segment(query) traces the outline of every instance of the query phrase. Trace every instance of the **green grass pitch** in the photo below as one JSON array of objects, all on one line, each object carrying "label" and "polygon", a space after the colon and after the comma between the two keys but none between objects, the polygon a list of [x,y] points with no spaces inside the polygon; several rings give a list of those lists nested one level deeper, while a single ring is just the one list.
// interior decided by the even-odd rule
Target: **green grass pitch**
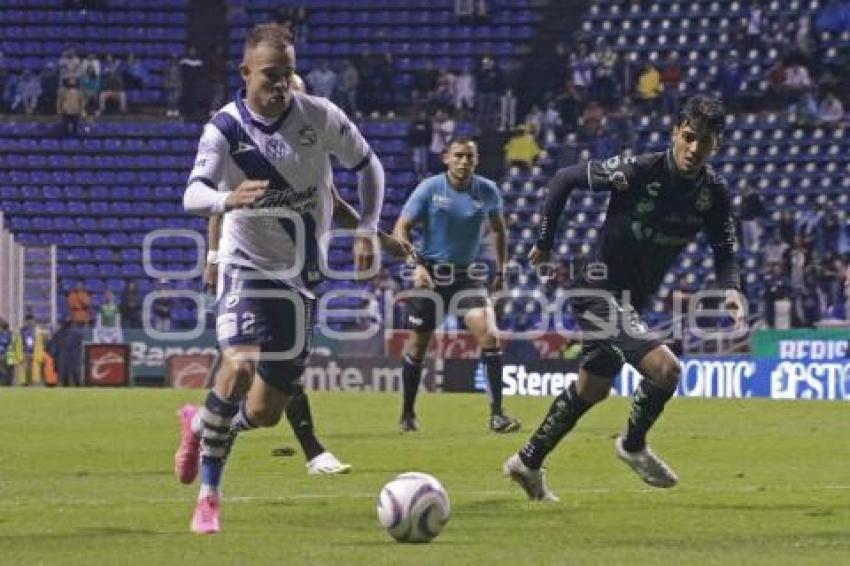
[{"label": "green grass pitch", "polygon": [[[627,399],[612,399],[592,410],[548,461],[550,486],[563,500],[558,504],[530,503],[500,472],[502,461],[518,448],[546,410],[549,399],[507,398],[507,407],[525,423],[522,433],[502,437],[486,431],[486,404],[482,395],[420,395],[420,433],[403,436],[396,431],[399,399],[393,394],[311,394],[320,434],[329,448],[355,467],[351,476],[307,477],[301,457],[271,457],[272,449],[294,443],[286,422],[273,430],[251,431],[240,438],[226,473],[221,535],[195,536],[187,530],[197,488],[178,485],[172,474],[172,457],[177,437],[176,408],[184,401],[200,402],[203,392],[163,390],[83,390],[5,389],[0,392],[0,564],[162,565],[363,564],[520,564],[527,566],[555,564],[747,564],[847,564],[850,556],[850,410],[842,403],[674,399],[650,438],[654,448],[670,462],[681,478],[680,486],[668,491],[648,489],[613,455],[613,437],[626,417]],[[404,545],[393,542],[377,523],[374,506],[378,489],[397,472],[421,470],[438,476],[449,492],[453,514],[443,533],[429,545]]]}]

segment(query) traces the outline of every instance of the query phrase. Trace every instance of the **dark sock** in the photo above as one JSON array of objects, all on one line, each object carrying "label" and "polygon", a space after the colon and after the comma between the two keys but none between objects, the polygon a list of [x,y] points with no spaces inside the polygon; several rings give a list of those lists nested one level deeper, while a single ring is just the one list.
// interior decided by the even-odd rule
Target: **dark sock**
[{"label": "dark sock", "polygon": [[406,354],[403,359],[402,378],[403,384],[403,415],[415,415],[414,408],[416,396],[421,382],[422,364],[422,360],[417,360]]},{"label": "dark sock", "polygon": [[286,416],[300,445],[307,461],[311,460],[325,451],[315,434],[313,425],[313,421],[308,398],[302,388],[298,387],[298,392],[291,397],[286,407]]},{"label": "dark sock", "polygon": [[646,379],[642,379],[635,391],[623,441],[623,447],[626,451],[633,452],[641,451],[646,446],[646,436],[649,430],[662,412],[667,401],[672,397],[674,390],[664,390]]},{"label": "dark sock", "polygon": [[520,458],[527,467],[534,469],[540,469],[545,458],[574,426],[579,419],[593,404],[578,396],[575,383],[573,383],[554,400],[544,420],[519,453]]},{"label": "dark sock", "polygon": [[502,355],[501,348],[494,348],[482,349],[481,359],[485,367],[487,381],[490,398],[490,404],[491,414],[496,415],[502,414],[502,389],[503,385],[502,380]]},{"label": "dark sock", "polygon": [[232,420],[239,410],[239,404],[221,399],[214,391],[210,391],[206,399],[202,415],[203,430],[201,438],[201,485],[213,490],[218,490],[223,469],[232,441],[230,426]]}]

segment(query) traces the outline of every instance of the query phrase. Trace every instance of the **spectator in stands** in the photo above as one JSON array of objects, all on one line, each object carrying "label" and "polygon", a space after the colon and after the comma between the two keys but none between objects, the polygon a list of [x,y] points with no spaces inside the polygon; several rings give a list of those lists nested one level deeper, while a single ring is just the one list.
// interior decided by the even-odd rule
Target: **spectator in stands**
[{"label": "spectator in stands", "polygon": [[377,89],[374,95],[374,99],[375,109],[379,112],[390,114],[394,108],[396,103],[396,69],[395,58],[391,52],[386,52],[381,55],[377,56],[377,61],[373,67],[373,88]]},{"label": "spectator in stands", "polygon": [[505,161],[507,166],[518,166],[527,172],[535,163],[539,157],[541,150],[528,126],[524,124],[515,127],[511,133],[511,137],[504,147]]},{"label": "spectator in stands", "polygon": [[771,240],[767,242],[764,248],[764,263],[769,266],[773,264],[780,263],[784,265],[785,261],[785,255],[789,248],[789,246],[786,242],[782,240],[781,236],[778,230],[775,231]]},{"label": "spectator in stands", "polygon": [[207,59],[206,64],[206,72],[210,89],[209,98],[210,102],[209,107],[211,112],[214,113],[225,104],[227,96],[227,80],[230,64],[224,49],[223,45],[217,45]]},{"label": "spectator in stands", "polygon": [[427,117],[427,113],[424,109],[420,109],[415,118],[411,123],[408,132],[407,139],[408,143],[412,149],[412,157],[415,174],[419,177],[425,176],[430,172],[429,161],[429,147],[432,143],[433,131],[431,120]]},{"label": "spectator in stands", "polygon": [[107,343],[117,343],[123,341],[123,334],[122,330],[121,317],[118,306],[115,302],[113,292],[107,289],[104,294],[104,299],[99,309],[93,335],[96,342]]},{"label": "spectator in stands", "polygon": [[165,92],[165,104],[167,117],[175,118],[180,116],[180,102],[182,94],[182,76],[179,58],[172,53],[163,70],[162,86]]},{"label": "spectator in stands", "polygon": [[142,320],[141,316],[143,303],[142,298],[138,291],[135,281],[130,281],[125,288],[121,298],[121,314],[122,320],[127,327],[132,328],[138,328],[142,326]]},{"label": "spectator in stands", "polygon": [[580,123],[582,136],[587,139],[591,138],[595,136],[606,117],[603,107],[596,100],[590,100],[585,106],[582,112]]},{"label": "spectator in stands", "polygon": [[765,12],[760,0],[753,0],[751,3],[750,12],[746,24],[746,30],[744,40],[744,46],[747,50],[760,48],[762,45],[762,39],[765,23]]},{"label": "spectator in stands", "polygon": [[501,96],[505,88],[504,77],[502,71],[497,65],[494,59],[489,56],[484,56],[476,75],[475,80],[477,91],[477,123],[484,130],[494,129],[495,120],[498,115]]},{"label": "spectator in stands", "polygon": [[430,155],[429,170],[433,170],[440,162],[448,141],[454,137],[456,128],[456,123],[448,114],[444,109],[438,109],[432,122],[432,138],[430,148]]},{"label": "spectator in stands", "polygon": [[307,25],[308,15],[307,8],[303,6],[281,6],[274,13],[272,20],[291,31],[294,42],[302,43],[307,41]]},{"label": "spectator in stands", "polygon": [[782,241],[789,245],[794,241],[797,232],[795,215],[793,211],[789,210],[785,210],[781,213],[779,222],[777,226],[777,232],[781,241]]},{"label": "spectator in stands", "polygon": [[41,365],[43,361],[44,347],[44,334],[37,324],[32,313],[28,312],[20,329],[13,341],[13,348],[17,357],[16,367],[20,385],[24,386],[35,385],[41,383]]},{"label": "spectator in stands", "polygon": [[119,105],[119,109],[122,114],[127,114],[127,95],[125,89],[123,73],[121,71],[121,65],[119,59],[113,59],[111,55],[107,55],[104,67],[104,78],[102,82],[102,89],[99,96],[99,103],[98,114],[103,114],[107,108],[107,104],[111,101],[117,101]]},{"label": "spectator in stands", "polygon": [[537,104],[533,104],[524,118],[523,122],[528,128],[530,133],[536,138],[538,142],[543,138],[540,137],[542,126],[543,112]]},{"label": "spectator in stands", "polygon": [[437,89],[440,72],[435,66],[431,59],[427,59],[424,66],[414,72],[413,83],[414,89],[412,93],[412,102],[414,106],[429,107]]},{"label": "spectator in stands", "polygon": [[785,108],[786,93],[785,86],[787,72],[787,68],[782,60],[777,60],[770,68],[767,72],[766,77],[768,98],[769,108]]},{"label": "spectator in stands", "polygon": [[375,61],[367,46],[359,55],[355,57],[353,63],[357,69],[359,78],[357,99],[361,109],[366,112],[370,112],[375,110],[375,98],[376,92],[372,90],[374,86],[374,69]]},{"label": "spectator in stands", "polygon": [[123,79],[127,90],[143,90],[149,86],[149,76],[148,71],[142,60],[136,58],[135,54],[130,53],[123,67]]},{"label": "spectator in stands", "polygon": [[43,92],[40,103],[40,110],[45,113],[52,113],[56,107],[59,88],[60,88],[59,75],[58,67],[54,61],[48,61],[40,74]]},{"label": "spectator in stands", "polygon": [[86,58],[82,60],[81,67],[81,76],[85,74],[89,69],[93,69],[95,73],[99,77],[102,73],[102,69],[101,62],[94,53],[89,53]]},{"label": "spectator in stands", "polygon": [[[169,296],[158,298],[153,302],[152,311],[153,318],[152,323],[155,330],[162,332],[168,332],[171,328],[171,312],[173,305],[173,299]],[[168,291],[167,280],[160,280],[157,285],[157,291]]]},{"label": "spectator in stands", "polygon": [[590,153],[592,159],[603,159],[617,154],[620,148],[610,131],[605,121],[601,121],[598,125],[588,141],[589,145]]},{"label": "spectator in stands", "polygon": [[761,198],[752,185],[748,184],[744,187],[740,216],[739,215],[742,225],[742,245],[745,250],[752,252],[758,252],[762,232],[761,219],[765,217],[767,213]]},{"label": "spectator in stands", "polygon": [[82,72],[82,63],[74,47],[68,47],[62,54],[59,59],[60,81],[63,81],[68,78],[79,79]]},{"label": "spectator in stands", "polygon": [[802,96],[788,108],[789,117],[788,118],[789,122],[798,126],[811,126],[816,124],[819,119],[819,111],[818,104],[812,91],[809,91],[802,94]]},{"label": "spectator in stands", "polygon": [[12,345],[12,334],[10,330],[8,322],[4,319],[0,318],[0,386],[11,386],[13,383],[13,377],[14,367],[7,364],[7,357]]},{"label": "spectator in stands", "polygon": [[464,64],[460,72],[455,79],[455,108],[459,115],[464,115],[475,107],[475,77],[469,64]]},{"label": "spectator in stands", "polygon": [[814,233],[814,243],[816,249],[822,256],[832,252],[838,252],[838,245],[841,235],[842,223],[838,216],[834,210],[829,209],[824,212],[823,220],[817,224]]},{"label": "spectator in stands", "polygon": [[179,63],[181,71],[182,97],[180,107],[180,112],[187,120],[196,122],[207,118],[206,96],[204,89],[206,72],[204,62],[197,56],[197,49],[191,45]]},{"label": "spectator in stands", "polygon": [[555,101],[551,100],[546,103],[546,108],[543,112],[540,123],[540,132],[539,137],[545,147],[556,143],[559,139],[559,132],[561,131],[562,123]]},{"label": "spectator in stands", "polygon": [[777,301],[788,301],[792,295],[782,262],[769,264],[770,270],[765,279],[765,291],[763,297],[764,303],[762,311],[764,314],[764,319],[769,328],[777,328]]},{"label": "spectator in stands", "polygon": [[353,117],[358,112],[357,101],[357,94],[359,82],[359,77],[357,69],[349,58],[343,61],[339,76],[339,81],[336,98],[339,105],[346,114]]},{"label": "spectator in stands", "polygon": [[643,112],[647,114],[656,113],[659,108],[660,95],[663,89],[659,72],[652,62],[648,61],[644,65],[638,79],[636,89],[636,99]]},{"label": "spectator in stands", "polygon": [[314,69],[305,77],[310,88],[311,94],[329,99],[333,97],[334,92],[338,82],[338,75],[330,66],[327,60],[324,60],[320,67]]},{"label": "spectator in stands", "polygon": [[795,47],[801,53],[807,56],[811,55],[813,51],[813,41],[812,34],[811,19],[809,15],[802,15],[798,21],[795,36]]},{"label": "spectator in stands", "polygon": [[810,91],[812,87],[812,81],[808,70],[800,60],[796,59],[793,63],[788,66],[785,73],[784,87],[785,93],[790,102],[795,102],[802,98],[804,94]]},{"label": "spectator in stands", "polygon": [[804,275],[807,265],[807,260],[808,252],[806,242],[802,235],[798,235],[795,240],[794,244],[789,254],[790,282],[791,288],[796,292],[802,289],[804,281]]},{"label": "spectator in stands", "polygon": [[821,288],[824,294],[826,305],[833,309],[843,301],[843,277],[847,267],[843,259],[839,254],[833,252],[825,255],[820,271],[820,282]]},{"label": "spectator in stands", "polygon": [[584,96],[588,96],[592,93],[594,77],[593,70],[593,65],[587,44],[580,43],[577,51],[571,52],[569,61],[570,75],[574,85]]},{"label": "spectator in stands", "polygon": [[636,112],[631,96],[623,96],[619,104],[607,117],[610,125],[624,146],[630,148],[636,147],[637,141],[637,132],[634,121]]},{"label": "spectator in stands", "polygon": [[836,96],[834,92],[828,92],[821,103],[818,112],[818,118],[822,124],[830,126],[835,126],[840,124],[844,118],[844,108],[840,99]]},{"label": "spectator in stands", "polygon": [[441,70],[437,82],[437,88],[434,94],[433,103],[436,108],[443,108],[450,112],[454,110],[456,98],[455,75],[449,71]]},{"label": "spectator in stands", "polygon": [[61,116],[62,122],[62,129],[65,136],[79,136],[79,123],[80,119],[86,116],[85,105],[85,96],[79,87],[76,79],[69,78],[65,80],[64,85],[59,91],[57,99],[57,106],[56,111]]},{"label": "spectator in stands", "polygon": [[69,316],[73,324],[80,326],[88,326],[90,322],[90,316],[91,298],[82,280],[78,280],[74,288],[67,296],[67,305]]},{"label": "spectator in stands", "polygon": [[665,115],[674,116],[678,113],[679,105],[679,89],[683,74],[679,59],[679,54],[675,51],[671,51],[667,56],[663,67],[660,72],[661,82],[663,88],[662,99],[662,111]]},{"label": "spectator in stands", "polygon": [[563,88],[556,99],[558,106],[564,132],[573,132],[577,129],[579,118],[582,112],[583,98],[575,86],[569,78],[564,84]]},{"label": "spectator in stands", "polygon": [[735,111],[739,109],[739,98],[745,86],[745,73],[736,56],[729,54],[717,75],[715,86],[716,91],[730,111]]},{"label": "spectator in stands", "polygon": [[607,106],[613,105],[619,97],[620,88],[615,74],[618,62],[618,54],[604,38],[598,37],[596,45],[596,50],[591,54],[590,59],[592,65],[593,83],[592,96]]},{"label": "spectator in stands", "polygon": [[2,106],[4,111],[7,110],[11,112],[13,103],[17,94],[18,88],[18,84],[20,80],[20,75],[13,73],[9,73],[6,77],[2,92]]},{"label": "spectator in stands", "polygon": [[15,98],[12,105],[13,112],[19,104],[27,115],[33,114],[37,108],[39,99],[42,93],[42,87],[39,75],[35,74],[31,70],[27,69],[22,74],[17,86]]},{"label": "spectator in stands", "polygon": [[796,328],[803,327],[813,328],[821,320],[822,316],[826,309],[826,304],[825,297],[818,285],[817,279],[813,274],[806,275],[805,284],[798,288],[794,294],[792,320],[792,326]]},{"label": "spectator in stands", "polygon": [[99,96],[101,85],[101,80],[99,76],[92,67],[88,67],[82,77],[80,87],[85,99],[84,105],[86,114],[96,112],[99,107]]}]

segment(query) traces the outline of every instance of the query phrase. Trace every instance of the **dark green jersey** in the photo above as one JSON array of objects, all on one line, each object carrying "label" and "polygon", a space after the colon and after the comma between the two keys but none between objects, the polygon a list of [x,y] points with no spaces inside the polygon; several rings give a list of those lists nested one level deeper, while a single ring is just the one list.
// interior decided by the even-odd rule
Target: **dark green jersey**
[{"label": "dark green jersey", "polygon": [[684,247],[694,240],[700,230],[704,230],[713,249],[719,288],[739,288],[738,272],[734,257],[735,233],[729,196],[725,182],[707,165],[692,179],[682,177],[677,171],[669,151],[630,157],[617,156],[604,160],[595,160],[559,171],[550,185],[550,194],[547,200],[539,247],[550,250],[554,237],[554,229],[570,190],[580,187],[611,192],[605,221],[577,285],[614,291],[631,291],[633,305],[639,309],[645,306]]}]

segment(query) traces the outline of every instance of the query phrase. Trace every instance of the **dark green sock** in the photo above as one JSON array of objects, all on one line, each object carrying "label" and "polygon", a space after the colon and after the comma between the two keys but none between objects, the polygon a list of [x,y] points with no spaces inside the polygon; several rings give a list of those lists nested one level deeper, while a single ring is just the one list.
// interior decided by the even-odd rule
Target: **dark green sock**
[{"label": "dark green sock", "polygon": [[545,458],[574,426],[579,419],[593,404],[582,399],[577,393],[575,383],[573,383],[554,400],[544,420],[519,453],[520,458],[527,467],[534,469],[540,469]]},{"label": "dark green sock", "polygon": [[286,407],[286,416],[301,447],[304,453],[306,460],[310,460],[325,451],[324,448],[315,435],[312,416],[307,395],[300,386],[290,399]]},{"label": "dark green sock", "polygon": [[634,393],[630,412],[623,441],[623,447],[626,451],[635,452],[642,451],[646,444],[646,436],[649,430],[662,412],[667,401],[672,397],[674,390],[666,390],[659,387],[647,379],[643,379],[639,384]]}]

